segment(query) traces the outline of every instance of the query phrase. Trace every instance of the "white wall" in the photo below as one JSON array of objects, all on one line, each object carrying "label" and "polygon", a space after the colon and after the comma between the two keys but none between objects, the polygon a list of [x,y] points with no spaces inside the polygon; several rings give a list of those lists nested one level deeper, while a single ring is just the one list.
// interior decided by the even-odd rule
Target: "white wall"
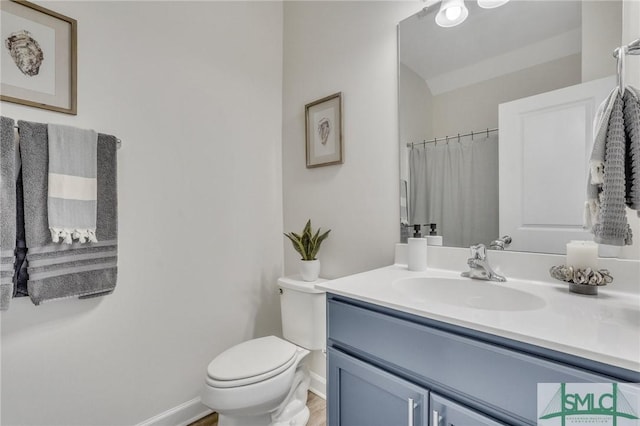
[{"label": "white wall", "polygon": [[282,117],[282,4],[277,2],[91,2],[46,2],[46,7],[78,19],[79,113],[76,117],[2,102],[2,114],[13,118],[75,125],[117,135],[124,143],[118,154],[119,206],[119,279],[115,294],[100,299],[58,301],[35,307],[27,299],[13,300],[9,311],[2,313],[2,425],[133,425],[197,397],[210,360],[227,347],[254,336],[280,333],[279,303],[275,283],[283,268],[281,151]]},{"label": "white wall", "polygon": [[399,113],[400,167],[400,177],[402,180],[409,181],[409,153],[410,149],[405,146],[409,143],[415,143],[423,141],[427,135],[432,135],[432,129],[433,121],[426,118],[432,116],[433,112],[433,101],[431,93],[425,80],[420,77],[417,73],[401,62],[398,69],[399,75],[399,99],[403,99],[399,106]]},{"label": "white wall", "polygon": [[613,49],[619,46],[622,29],[623,11],[623,0],[607,0],[605,1],[582,1],[582,82],[585,82],[609,76],[616,73],[616,64],[611,56]]},{"label": "white wall", "polygon": [[[399,171],[397,97],[397,23],[422,8],[420,2],[386,2],[382,1],[350,2],[305,2],[291,1],[284,4],[283,143],[284,230],[300,231],[309,217],[314,226],[333,230],[318,254],[322,265],[321,276],[334,278],[390,264],[393,260],[394,243],[399,241]],[[343,92],[343,122],[344,164],[310,169],[305,168],[305,104],[337,92]],[[287,274],[296,274],[298,257],[289,243],[284,241],[285,269]],[[314,352],[310,362],[310,369],[321,377],[325,375],[325,358]]]},{"label": "white wall", "polygon": [[425,81],[403,63],[400,67],[401,82],[400,87],[400,96],[402,100],[400,108],[400,123],[401,145],[409,141],[418,141],[454,135],[498,126],[498,104],[581,83],[581,55],[571,55],[565,57],[537,65],[436,95],[432,95]]},{"label": "white wall", "polygon": [[404,63],[400,63],[399,66],[399,96],[402,102],[399,106],[399,121],[400,143],[402,147],[408,143],[422,142],[425,137],[432,134],[431,128],[433,124],[432,120],[425,118],[433,115],[433,98],[426,81]]},{"label": "white wall", "polygon": [[[310,217],[314,226],[333,230],[319,252],[324,277],[333,278],[390,264],[393,260],[394,243],[399,241],[399,180],[397,97],[397,23],[420,9],[420,2],[284,2],[283,148],[284,227],[286,231],[299,231]],[[343,94],[343,137],[345,149],[344,164],[310,169],[305,168],[305,131],[304,122],[305,104],[339,91]],[[287,273],[296,273],[298,258],[289,243],[285,243],[285,269]]]},{"label": "white wall", "polygon": [[426,134],[427,139],[467,133],[471,131],[498,127],[498,105],[502,103],[580,83],[580,55],[573,55],[540,64],[498,77],[431,97],[433,104],[433,114],[429,120],[433,122],[432,129],[433,134]]}]

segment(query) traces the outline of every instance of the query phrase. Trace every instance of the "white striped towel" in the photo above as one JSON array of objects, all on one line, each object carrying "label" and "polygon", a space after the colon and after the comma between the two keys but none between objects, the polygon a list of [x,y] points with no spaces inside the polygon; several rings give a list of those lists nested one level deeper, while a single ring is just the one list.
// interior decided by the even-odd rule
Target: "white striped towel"
[{"label": "white striped towel", "polygon": [[48,220],[51,233],[52,241],[56,243],[62,239],[62,243],[71,244],[74,239],[81,243],[90,242],[97,242],[96,235],[97,181],[97,134],[94,130],[82,129],[68,126],[48,124],[49,169],[48,174]]}]

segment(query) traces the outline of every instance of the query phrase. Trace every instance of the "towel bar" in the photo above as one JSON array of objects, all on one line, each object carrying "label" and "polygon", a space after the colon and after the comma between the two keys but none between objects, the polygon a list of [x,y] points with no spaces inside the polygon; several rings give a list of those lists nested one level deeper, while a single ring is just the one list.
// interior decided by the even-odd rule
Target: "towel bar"
[{"label": "towel bar", "polygon": [[[118,138],[117,137],[116,142],[117,149],[120,149],[122,145],[122,142],[120,138]],[[19,130],[19,126],[15,125],[14,128],[18,130]]]}]

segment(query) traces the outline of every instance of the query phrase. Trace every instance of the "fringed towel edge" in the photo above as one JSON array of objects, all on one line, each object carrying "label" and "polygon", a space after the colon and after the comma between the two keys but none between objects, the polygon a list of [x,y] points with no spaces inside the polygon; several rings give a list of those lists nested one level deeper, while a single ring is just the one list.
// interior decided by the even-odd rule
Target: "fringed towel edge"
[{"label": "fringed towel edge", "polygon": [[52,227],[48,229],[50,229],[52,241],[57,244],[61,238],[65,244],[72,244],[74,239],[80,243],[93,242],[98,242],[95,234],[96,230],[95,228],[91,229],[80,229],[62,228]]}]

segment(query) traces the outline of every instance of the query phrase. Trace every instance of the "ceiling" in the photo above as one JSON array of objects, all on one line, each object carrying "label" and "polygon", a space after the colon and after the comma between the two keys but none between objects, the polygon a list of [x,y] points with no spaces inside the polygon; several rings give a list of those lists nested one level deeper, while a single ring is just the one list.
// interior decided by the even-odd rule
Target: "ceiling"
[{"label": "ceiling", "polygon": [[400,61],[426,80],[433,94],[441,93],[482,80],[579,52],[581,48],[581,30],[582,12],[581,1],[566,1],[513,0],[497,9],[481,9],[474,0],[464,2],[470,12],[467,20],[458,26],[447,28],[440,27],[433,21],[439,8],[439,3],[400,22]]}]

